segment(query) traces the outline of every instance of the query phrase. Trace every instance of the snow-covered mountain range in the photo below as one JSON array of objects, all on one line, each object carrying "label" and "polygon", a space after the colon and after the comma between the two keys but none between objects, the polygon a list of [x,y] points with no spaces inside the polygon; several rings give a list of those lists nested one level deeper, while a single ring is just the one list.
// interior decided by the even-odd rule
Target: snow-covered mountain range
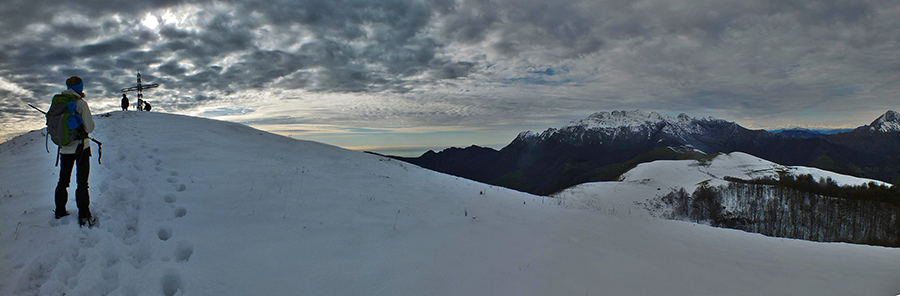
[{"label": "snow-covered mountain range", "polygon": [[628,129],[635,133],[649,128],[658,127],[664,132],[672,134],[678,134],[701,133],[702,129],[699,124],[700,121],[722,123],[727,123],[729,122],[711,117],[699,119],[690,117],[683,113],[675,117],[667,115],[661,115],[655,112],[645,113],[639,110],[634,111],[623,111],[599,112],[592,114],[586,118],[573,121],[559,129],[551,128],[540,134],[536,134],[530,131],[521,133],[521,137],[530,137],[534,136],[542,138],[548,138],[557,132],[570,130],[603,131],[611,130],[614,134],[617,130],[624,129]]},{"label": "snow-covered mountain range", "polygon": [[[516,139],[528,141],[533,137],[545,142],[557,134],[568,134],[568,138],[577,139],[583,142],[597,134],[602,134],[614,138],[620,135],[628,135],[639,134],[649,138],[662,136],[670,138],[688,147],[695,147],[711,154],[716,147],[711,147],[705,142],[727,140],[733,140],[738,137],[772,137],[781,133],[768,133],[746,129],[735,123],[712,117],[695,118],[682,113],[677,116],[661,115],[655,112],[646,113],[640,110],[628,111],[599,112],[592,114],[586,118],[573,121],[560,128],[550,128],[539,134],[531,131],[522,132]],[[900,132],[900,113],[890,110],[868,125],[859,128],[883,133],[891,133]],[[829,136],[825,134],[819,134],[814,137],[806,136],[800,138],[813,138]],[[720,133],[724,130],[733,133],[725,137]]]},{"label": "snow-covered mountain range", "polygon": [[550,128],[540,133],[528,131],[520,133],[511,143],[499,151],[478,147],[430,152],[416,158],[396,158],[428,168],[471,179],[537,194],[550,194],[584,182],[612,180],[638,163],[656,160],[697,157],[696,151],[702,154],[743,152],[786,165],[804,165],[889,182],[900,182],[900,133],[895,127],[900,124],[896,111],[889,111],[868,126],[844,133],[814,136],[780,135],[761,130],[750,130],[730,121],[709,117],[697,118],[682,114],[674,117],[636,110],[626,111],[600,112],[558,128]]},{"label": "snow-covered mountain range", "polygon": [[640,141],[649,140],[675,147],[694,148],[704,151],[714,151],[724,148],[728,144],[721,142],[743,137],[753,137],[764,133],[760,131],[751,131],[731,122],[711,117],[703,118],[693,118],[683,113],[675,117],[667,115],[661,115],[655,112],[647,113],[638,110],[633,111],[619,111],[595,113],[584,119],[573,121],[559,129],[551,128],[539,134],[528,132],[521,133],[516,140],[530,142],[553,141],[555,136],[573,145],[585,145],[611,143],[618,143],[624,141]]},{"label": "snow-covered mountain range", "polygon": [[[0,295],[567,295],[894,295],[900,292],[900,250],[839,243],[823,243],[777,238],[651,217],[632,201],[655,194],[655,188],[703,172],[681,171],[679,162],[658,162],[641,165],[622,182],[604,183],[608,190],[586,192],[566,191],[564,199],[551,199],[466,180],[378,156],[275,135],[233,123],[175,115],[141,112],[115,112],[94,117],[98,127],[92,135],[104,143],[102,165],[91,159],[91,205],[101,224],[93,229],[79,228],[72,218],[53,219],[53,189],[58,175],[53,153],[46,153],[42,131],[35,131],[0,144]],[[734,154],[713,159],[714,174],[739,176],[763,161],[748,155]],[[574,201],[593,200],[604,207],[579,209]]]}]

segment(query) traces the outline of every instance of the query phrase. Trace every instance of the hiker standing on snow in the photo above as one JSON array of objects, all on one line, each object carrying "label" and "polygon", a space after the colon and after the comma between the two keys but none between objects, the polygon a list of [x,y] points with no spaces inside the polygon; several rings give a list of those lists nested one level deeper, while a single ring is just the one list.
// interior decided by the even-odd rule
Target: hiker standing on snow
[{"label": "hiker standing on snow", "polygon": [[129,106],[129,101],[126,95],[127,94],[123,94],[122,100],[121,102],[121,106],[123,110],[123,111],[127,111],[127,110]]},{"label": "hiker standing on snow", "polygon": [[[90,159],[91,155],[90,138],[86,137],[83,139],[74,141],[66,145],[59,145],[59,156],[61,157],[60,178],[55,191],[55,202],[56,206],[55,215],[57,219],[70,215],[66,210],[66,204],[68,200],[68,188],[70,183],[73,166],[77,165],[76,177],[77,185],[75,192],[76,202],[79,211],[78,215],[80,226],[88,223],[92,226],[95,221],[89,209],[90,199],[88,189],[88,179],[90,171]],[[91,133],[96,128],[88,105],[84,99],[85,95],[83,91],[84,84],[81,78],[74,76],[66,80],[67,90],[61,94],[66,95],[73,95],[77,97],[75,104],[75,113],[80,115],[83,120],[82,124],[85,134]]]}]

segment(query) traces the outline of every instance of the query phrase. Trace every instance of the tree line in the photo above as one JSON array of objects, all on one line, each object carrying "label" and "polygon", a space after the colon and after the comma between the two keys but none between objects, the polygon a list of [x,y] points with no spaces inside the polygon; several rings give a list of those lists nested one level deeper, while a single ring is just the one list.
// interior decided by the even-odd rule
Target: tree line
[{"label": "tree line", "polygon": [[777,178],[760,178],[749,180],[727,177],[729,184],[714,187],[703,184],[690,194],[683,188],[671,192],[659,199],[667,209],[664,216],[669,219],[678,219],[710,224],[711,226],[737,229],[771,236],[801,239],[824,242],[844,242],[894,247],[900,247],[900,186],[888,186],[872,182],[854,186],[841,186],[829,178],[816,180],[810,175],[795,176],[784,173]]}]

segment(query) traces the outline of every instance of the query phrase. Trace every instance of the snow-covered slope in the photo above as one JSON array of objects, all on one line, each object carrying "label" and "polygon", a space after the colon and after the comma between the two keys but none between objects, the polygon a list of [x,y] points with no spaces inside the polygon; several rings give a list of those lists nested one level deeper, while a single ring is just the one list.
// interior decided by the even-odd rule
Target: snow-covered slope
[{"label": "snow-covered slope", "polygon": [[704,164],[694,160],[657,161],[640,164],[620,177],[621,181],[585,183],[566,190],[555,195],[572,207],[599,208],[619,207],[618,210],[630,209],[634,212],[643,207],[634,203],[645,202],[649,199],[664,195],[678,188],[684,188],[691,193],[703,182],[711,186],[726,185],[725,177],[734,177],[744,179],[751,179],[761,177],[777,177],[779,170],[786,171],[794,175],[811,174],[816,181],[822,178],[831,178],[839,185],[858,185],[873,182],[880,185],[891,185],[884,182],[840,174],[820,169],[800,166],[784,166],[741,152],[735,152],[727,154],[721,154]]},{"label": "snow-covered slope", "polygon": [[[98,116],[95,137],[104,143],[102,166],[92,159],[91,189],[92,207],[101,224],[95,229],[79,228],[72,217],[54,221],[52,196],[58,172],[53,155],[46,152],[40,132],[33,132],[0,144],[0,295],[850,295],[894,295],[900,292],[900,250],[845,244],[828,244],[772,238],[742,232],[650,218],[635,212],[582,210],[552,205],[538,197],[456,178],[381,157],[269,134],[237,124],[160,113],[114,112],[107,117]],[[73,199],[68,210],[76,211]]]}]

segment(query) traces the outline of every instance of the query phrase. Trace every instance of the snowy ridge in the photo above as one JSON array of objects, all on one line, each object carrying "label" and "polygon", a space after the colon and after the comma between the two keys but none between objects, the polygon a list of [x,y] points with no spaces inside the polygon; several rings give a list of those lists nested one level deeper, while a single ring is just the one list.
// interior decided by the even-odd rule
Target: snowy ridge
[{"label": "snowy ridge", "polygon": [[870,129],[874,131],[886,132],[900,132],[900,113],[890,110],[878,118],[869,125]]},{"label": "snowy ridge", "polygon": [[578,126],[587,129],[600,129],[626,127],[638,127],[663,123],[687,129],[694,122],[699,120],[712,121],[719,120],[711,117],[701,119],[693,118],[683,113],[675,117],[667,115],[661,115],[656,112],[652,112],[648,114],[638,110],[633,111],[623,111],[601,112],[595,113],[584,119],[573,121],[564,127],[565,128]]},{"label": "snowy ridge", "polygon": [[[760,235],[651,218],[619,202],[657,192],[636,173],[602,191],[586,193],[604,210],[580,210],[536,196],[453,177],[382,157],[266,133],[240,124],[176,115],[142,112],[114,112],[94,117],[98,127],[92,135],[104,143],[103,163],[91,162],[91,206],[100,226],[80,229],[71,217],[53,220],[53,195],[58,169],[54,165],[54,155],[45,152],[43,135],[38,130],[0,144],[0,295],[565,295],[897,295],[900,249],[767,238]],[[691,166],[687,172],[672,168],[672,182],[685,175],[703,172]],[[68,211],[76,210],[71,194]],[[574,191],[567,191],[567,198],[576,199]]]},{"label": "snowy ridge", "polygon": [[694,118],[682,113],[677,116],[661,115],[656,112],[646,113],[639,110],[628,111],[597,112],[583,119],[572,121],[568,124],[560,128],[551,128],[539,134],[529,131],[520,133],[517,138],[537,137],[541,139],[547,139],[557,133],[564,131],[584,131],[608,133],[616,136],[624,129],[630,132],[639,133],[653,130],[660,127],[664,133],[677,137],[683,138],[689,135],[698,135],[704,132],[700,123],[719,123],[726,124],[730,122],[712,117],[702,118]]}]

